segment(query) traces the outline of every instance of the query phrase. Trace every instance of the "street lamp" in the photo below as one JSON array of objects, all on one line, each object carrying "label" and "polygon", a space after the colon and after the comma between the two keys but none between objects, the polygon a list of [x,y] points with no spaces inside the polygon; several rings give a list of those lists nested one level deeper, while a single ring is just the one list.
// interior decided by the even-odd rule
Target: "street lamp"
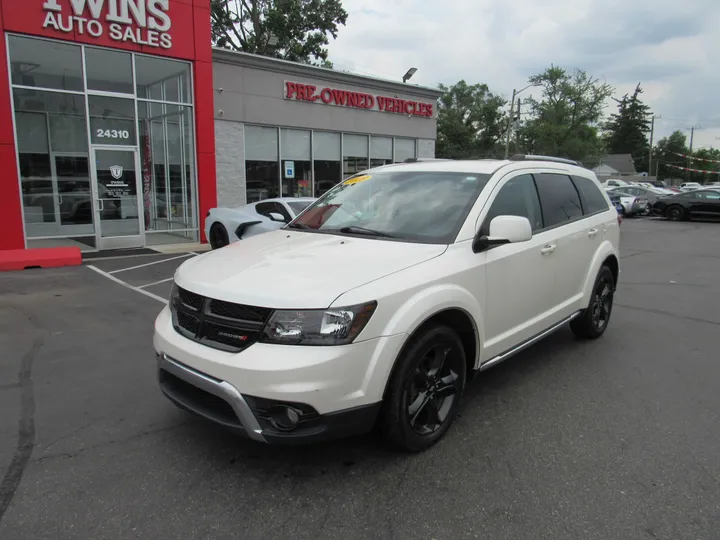
[{"label": "street lamp", "polygon": [[403,77],[403,83],[406,83],[416,72],[417,70],[418,69],[413,67],[409,69]]},{"label": "street lamp", "polygon": [[514,89],[512,95],[510,111],[510,116],[508,120],[508,125],[507,129],[505,146],[504,159],[508,160],[509,154],[509,145],[511,132],[512,122],[512,116],[514,113],[515,98],[521,93],[531,87],[542,86],[538,83],[534,83],[530,84],[518,91]]}]

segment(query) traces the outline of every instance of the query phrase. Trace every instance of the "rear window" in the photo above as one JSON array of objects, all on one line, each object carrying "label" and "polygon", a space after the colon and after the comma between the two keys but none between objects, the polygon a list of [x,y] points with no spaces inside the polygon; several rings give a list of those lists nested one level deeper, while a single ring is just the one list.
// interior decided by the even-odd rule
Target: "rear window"
[{"label": "rear window", "polygon": [[583,213],[580,199],[577,191],[569,176],[560,174],[537,174],[535,177],[544,218],[544,224],[546,228],[557,226],[569,221],[582,217]]},{"label": "rear window", "polygon": [[592,180],[584,177],[574,176],[573,181],[582,199],[584,214],[591,214],[608,210],[609,207],[605,198],[600,190]]}]

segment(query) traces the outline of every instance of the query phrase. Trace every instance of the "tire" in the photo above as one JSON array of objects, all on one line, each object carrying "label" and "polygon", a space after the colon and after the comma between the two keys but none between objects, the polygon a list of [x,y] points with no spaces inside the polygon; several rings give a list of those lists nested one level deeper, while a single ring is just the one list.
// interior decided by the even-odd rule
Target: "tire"
[{"label": "tire", "polygon": [[608,266],[602,266],[596,279],[588,307],[583,311],[581,315],[572,320],[570,324],[571,329],[577,337],[585,339],[597,339],[604,333],[608,326],[612,310],[615,285],[615,281],[612,272]]},{"label": "tire", "polygon": [[209,238],[212,249],[219,249],[228,245],[229,245],[229,239],[228,232],[222,224],[216,223],[211,226],[210,232],[210,238]]},{"label": "tire", "polygon": [[682,207],[677,205],[674,205],[669,207],[666,211],[666,216],[668,220],[673,221],[681,221],[685,219],[685,211]]},{"label": "tire", "polygon": [[466,382],[467,366],[463,345],[456,332],[447,326],[437,325],[425,329],[412,338],[399,357],[388,385],[379,420],[381,432],[391,445],[408,452],[418,452],[429,448],[444,436],[455,418]]}]

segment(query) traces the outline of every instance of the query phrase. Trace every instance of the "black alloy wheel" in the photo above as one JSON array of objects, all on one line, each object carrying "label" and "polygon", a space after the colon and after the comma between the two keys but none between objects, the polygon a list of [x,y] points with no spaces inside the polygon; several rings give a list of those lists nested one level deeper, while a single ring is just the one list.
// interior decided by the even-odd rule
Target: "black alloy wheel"
[{"label": "black alloy wheel", "polygon": [[595,339],[599,337],[604,333],[608,326],[612,310],[615,286],[615,279],[611,271],[607,266],[603,266],[599,271],[588,306],[580,315],[571,321],[570,326],[575,335],[581,338],[588,339]]},{"label": "black alloy wheel", "polygon": [[681,221],[684,217],[685,213],[682,207],[675,205],[667,209],[666,215],[669,220],[674,221]]},{"label": "black alloy wheel", "polygon": [[223,225],[217,223],[211,226],[210,233],[210,243],[212,249],[218,249],[227,246],[229,243],[229,239],[227,231]]},{"label": "black alloy wheel", "polygon": [[415,452],[427,449],[438,441],[450,427],[456,415],[466,380],[466,360],[463,345],[456,333],[450,327],[436,325],[414,338],[402,353],[388,387],[381,420],[381,426],[387,438],[395,445],[407,451]]}]

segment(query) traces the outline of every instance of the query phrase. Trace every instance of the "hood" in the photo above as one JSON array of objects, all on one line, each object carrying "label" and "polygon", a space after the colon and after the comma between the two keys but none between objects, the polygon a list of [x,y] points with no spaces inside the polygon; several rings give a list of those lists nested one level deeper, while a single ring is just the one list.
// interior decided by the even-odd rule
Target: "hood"
[{"label": "hood", "polygon": [[282,230],[278,230],[251,237],[228,246],[193,258],[182,264],[175,273],[175,281],[179,286],[202,295],[242,304],[281,309],[327,308],[341,294],[380,278],[439,256],[448,248],[444,245],[431,245]]}]

